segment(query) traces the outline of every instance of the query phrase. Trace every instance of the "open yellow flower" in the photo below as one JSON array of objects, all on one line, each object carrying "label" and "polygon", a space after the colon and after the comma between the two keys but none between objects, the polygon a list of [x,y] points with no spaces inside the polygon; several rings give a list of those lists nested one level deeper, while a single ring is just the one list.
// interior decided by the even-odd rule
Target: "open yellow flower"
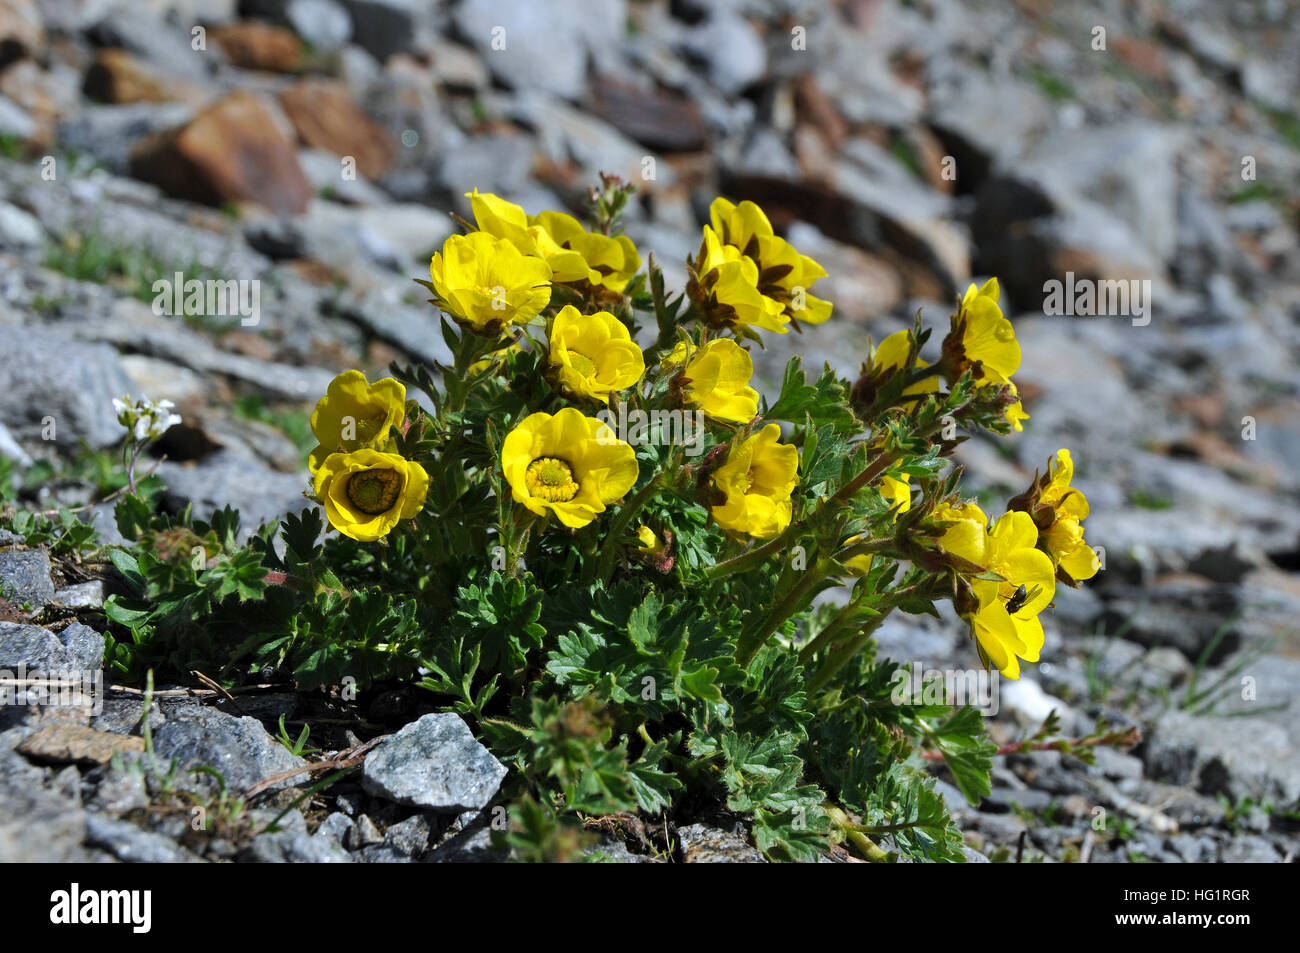
[{"label": "open yellow flower", "polygon": [[943,529],[938,541],[940,549],[975,567],[983,567],[986,563],[988,518],[978,505],[971,503],[952,504],[941,503],[933,510],[933,519],[938,523],[950,524]]},{"label": "open yellow flower", "polygon": [[779,443],[780,427],[773,423],[731,447],[727,460],[712,475],[713,486],[725,495],[725,503],[711,508],[712,517],[724,529],[760,538],[772,538],[784,531],[790,523],[792,512],[791,494],[798,485],[798,452],[795,447]]},{"label": "open yellow flower", "polygon": [[982,386],[1008,386],[1015,401],[1004,411],[1004,416],[1016,431],[1023,431],[1022,421],[1028,419],[1018,398],[1018,392],[1011,378],[1021,364],[1021,351],[1011,323],[1003,314],[999,305],[1000,289],[997,278],[991,278],[978,288],[972,282],[964,295],[957,313],[953,315],[951,329],[943,343],[943,364],[949,379],[954,381],[968,369]]},{"label": "open yellow flower", "polygon": [[507,325],[527,323],[549,303],[551,292],[551,269],[544,260],[524,254],[508,240],[497,238],[485,232],[475,232],[467,235],[453,235],[446,240],[441,252],[434,254],[430,267],[432,283],[446,310],[462,323],[478,333],[497,334]]},{"label": "open yellow flower", "polygon": [[665,365],[682,365],[682,395],[685,402],[702,410],[712,419],[737,424],[746,424],[757,415],[759,394],[750,384],[753,374],[753,363],[749,352],[730,338],[716,338],[696,348],[680,340],[665,361]]},{"label": "open yellow flower", "polygon": [[566,305],[556,316],[551,327],[549,347],[550,366],[556,370],[560,385],[569,395],[591,398],[608,404],[610,393],[635,385],[645,371],[642,350],[632,339],[627,327],[611,313],[602,311],[589,315],[582,314],[573,305]]},{"label": "open yellow flower", "polygon": [[976,373],[977,380],[994,371],[1007,381],[1018,370],[1021,362],[1021,351],[1011,323],[1003,314],[999,305],[1000,289],[997,278],[991,278],[977,289],[972,283],[963,297],[959,310],[952,320],[952,331],[944,342],[945,356],[951,353],[955,358],[954,377],[976,364],[981,365],[984,374]]},{"label": "open yellow flower", "polygon": [[388,438],[390,427],[401,426],[405,412],[405,387],[393,378],[384,378],[370,384],[362,371],[353,369],[343,372],[332,380],[325,395],[317,402],[310,419],[311,428],[319,444],[309,455],[309,467],[314,472],[329,454],[382,446]]},{"label": "open yellow flower", "polygon": [[616,436],[609,426],[572,408],[564,408],[555,414],[535,413],[522,420],[507,436],[502,449],[502,466],[515,500],[537,515],[554,514],[563,525],[577,529],[588,524],[610,504],[620,499],[636,484],[639,468],[633,448]]},{"label": "open yellow flower", "polygon": [[586,282],[621,294],[641,266],[641,259],[632,240],[625,236],[609,236],[586,230],[575,217],[552,210],[530,218],[520,206],[491,193],[480,193],[476,190],[466,195],[470,199],[478,228],[487,233],[509,241],[524,254],[544,258],[552,269],[552,280],[559,283]]},{"label": "open yellow flower", "polygon": [[1053,521],[1043,532],[1042,539],[1051,557],[1072,580],[1079,581],[1092,578],[1099,570],[1099,562],[1093,549],[1084,540],[1082,522],[1089,514],[1089,505],[1083,493],[1072,487],[1073,467],[1070,451],[1061,448],[1050,466],[1049,481],[1039,496],[1039,502],[1052,507]]},{"label": "open yellow flower", "polygon": [[602,286],[620,295],[641,267],[641,259],[634,243],[626,235],[610,236],[586,230],[576,218],[561,212],[545,211],[530,220],[539,234],[539,245],[548,261],[570,260],[575,255],[585,272],[576,278],[563,277],[556,280],[567,281],[584,280],[594,286]]},{"label": "open yellow flower", "polygon": [[[871,361],[873,371],[883,375],[897,372],[903,368],[911,346],[909,329],[904,329],[887,336],[876,348]],[[921,380],[904,389],[903,395],[919,397],[939,391],[940,385],[937,375]],[[929,367],[929,363],[918,357],[914,366],[918,369]]]},{"label": "open yellow flower", "polygon": [[401,521],[417,516],[424,503],[428,488],[428,475],[421,466],[396,454],[366,448],[348,453],[333,453],[325,458],[315,473],[314,489],[332,526],[341,533],[359,541],[373,541],[385,536]]},{"label": "open yellow flower", "polygon": [[1019,679],[1019,660],[1037,662],[1044,642],[1044,635],[1039,613],[1051,604],[1055,590],[1055,570],[1050,558],[1036,548],[1038,533],[1032,519],[1026,512],[1012,511],[999,518],[982,540],[975,541],[963,531],[959,555],[982,566],[1002,579],[971,577],[969,582],[976,603],[964,612],[977,644],[981,659],[1012,679]]},{"label": "open yellow flower", "polygon": [[787,319],[812,324],[820,324],[829,318],[833,304],[809,294],[810,285],[826,275],[825,269],[813,259],[800,253],[786,240],[776,235],[767,217],[758,205],[750,201],[743,201],[737,205],[719,196],[710,206],[710,225],[724,244],[732,246],[755,263],[758,275],[757,287],[762,294],[780,303]]},{"label": "open yellow flower", "polygon": [[743,255],[735,246],[723,244],[710,226],[704,226],[702,244],[697,257],[692,264],[692,275],[688,283],[688,292],[711,323],[729,327],[741,334],[753,328],[787,334],[789,318],[780,302],[764,295],[758,289],[759,271],[753,260]]}]

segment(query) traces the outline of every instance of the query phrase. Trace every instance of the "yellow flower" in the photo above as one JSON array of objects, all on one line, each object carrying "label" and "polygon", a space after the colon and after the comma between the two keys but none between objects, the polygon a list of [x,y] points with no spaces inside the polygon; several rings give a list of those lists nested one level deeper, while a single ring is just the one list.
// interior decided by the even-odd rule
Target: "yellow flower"
[{"label": "yellow flower", "polygon": [[733,446],[726,461],[712,474],[713,485],[725,495],[725,503],[711,508],[713,519],[726,530],[744,533],[757,538],[770,538],[779,535],[789,525],[792,514],[791,494],[798,484],[798,453],[795,447],[779,443],[780,427],[773,423]]},{"label": "yellow flower", "polygon": [[611,313],[602,311],[589,315],[581,314],[573,305],[567,305],[555,316],[550,333],[549,356],[551,366],[556,369],[561,386],[571,395],[592,398],[608,404],[610,393],[635,385],[645,371],[642,350],[632,341],[627,327]]},{"label": "yellow flower", "polygon": [[430,269],[432,282],[445,310],[478,333],[497,334],[507,325],[527,323],[549,303],[551,268],[541,259],[525,255],[510,242],[482,231],[448,237],[441,252],[433,254]]},{"label": "yellow flower", "polygon": [[759,394],[749,383],[753,374],[753,363],[748,351],[729,338],[718,338],[707,342],[700,348],[691,347],[684,341],[679,341],[665,361],[665,365],[682,365],[682,392],[685,402],[700,409],[715,420],[744,425],[757,416]]},{"label": "yellow flower", "polygon": [[[610,236],[586,230],[576,218],[561,212],[545,211],[534,217],[532,223],[539,233],[539,245],[549,261],[566,260],[576,257],[584,272],[575,278],[563,277],[555,279],[562,281],[584,280],[594,286],[603,286],[620,295],[641,267],[641,259],[634,243],[626,235]],[[549,239],[549,245],[542,237]]]},{"label": "yellow flower", "polygon": [[[888,336],[876,347],[871,360],[871,366],[873,373],[881,375],[882,380],[903,368],[911,346],[909,329],[903,329]],[[920,396],[938,391],[940,386],[937,376],[930,376],[904,389],[903,396]],[[914,366],[919,369],[928,367],[929,363],[918,357]]]},{"label": "yellow flower", "polygon": [[524,254],[545,259],[552,269],[552,280],[561,283],[587,282],[594,286],[602,286],[621,294],[641,266],[641,260],[633,242],[625,236],[610,236],[587,231],[576,218],[561,212],[545,212],[529,218],[521,207],[490,193],[480,193],[476,190],[466,196],[470,198],[478,228],[489,234],[509,241]]},{"label": "yellow flower", "polygon": [[789,242],[775,234],[769,220],[759,206],[750,201],[743,201],[737,205],[719,196],[710,206],[710,225],[724,244],[734,247],[743,255],[754,261],[758,274],[757,287],[762,294],[780,303],[787,319],[812,324],[820,324],[829,318],[833,305],[808,293],[810,286],[826,274],[825,269],[813,259],[798,252]]},{"label": "yellow flower", "polygon": [[639,544],[638,549],[645,555],[655,556],[665,551],[666,545],[651,528],[645,525],[639,525],[637,535]]},{"label": "yellow flower", "polygon": [[1049,480],[1039,497],[1039,503],[1051,506],[1054,514],[1053,523],[1043,532],[1043,541],[1053,560],[1074,580],[1079,581],[1093,577],[1099,569],[1099,563],[1095,552],[1085,543],[1082,522],[1089,514],[1090,508],[1085,496],[1078,490],[1071,487],[1073,468],[1070,452],[1061,448],[1050,468]]},{"label": "yellow flower", "polygon": [[1036,548],[1038,534],[1030,515],[1016,510],[1005,514],[985,533],[978,528],[982,512],[970,505],[961,508],[940,506],[935,517],[955,518],[955,525],[948,529],[940,546],[1002,578],[996,579],[971,576],[968,580],[974,603],[961,610],[971,628],[982,660],[993,665],[1007,678],[1019,679],[1019,660],[1037,662],[1045,639],[1038,614],[1051,603],[1055,590],[1055,571],[1050,558]]},{"label": "yellow flower", "polygon": [[421,466],[398,455],[366,448],[347,453],[334,453],[325,458],[315,473],[314,491],[323,505],[331,525],[341,533],[359,541],[374,541],[389,533],[400,521],[413,518],[423,506],[428,488],[428,476]]},{"label": "yellow flower", "polygon": [[762,294],[758,289],[759,271],[753,260],[745,256],[734,246],[723,244],[710,226],[704,226],[702,243],[698,256],[692,264],[692,275],[688,283],[688,291],[711,323],[730,327],[742,333],[751,328],[787,333],[786,324],[790,321],[781,303]]},{"label": "yellow flower", "polygon": [[508,434],[502,449],[502,465],[514,499],[538,515],[553,513],[566,527],[584,527],[633,487],[640,472],[632,446],[618,439],[611,428],[599,420],[585,416],[575,408],[565,408],[554,414],[536,413],[527,417]]},{"label": "yellow flower", "polygon": [[1021,351],[1011,323],[1003,314],[999,306],[1000,288],[997,278],[992,278],[978,288],[972,283],[967,289],[957,313],[953,315],[951,329],[943,344],[945,371],[951,381],[969,369],[981,386],[1008,386],[1015,401],[1004,411],[1004,416],[1016,431],[1023,431],[1022,421],[1028,419],[1018,398],[1018,391],[1010,379],[1021,364]]},{"label": "yellow flower", "polygon": [[972,283],[963,297],[958,313],[953,317],[953,327],[956,338],[951,345],[945,340],[945,350],[951,347],[960,353],[960,367],[957,373],[976,363],[982,366],[984,374],[977,373],[977,380],[994,371],[1008,381],[1021,364],[1021,351],[1011,323],[1003,314],[999,305],[1000,290],[997,278],[990,278],[978,291]]},{"label": "yellow flower", "polygon": [[983,567],[986,563],[988,517],[975,503],[950,504],[942,503],[934,508],[933,517],[936,522],[952,524],[943,529],[938,541],[939,547],[944,551],[975,567]]},{"label": "yellow flower", "polygon": [[368,447],[380,447],[387,441],[390,428],[401,425],[405,412],[405,389],[401,383],[392,378],[384,378],[372,384],[368,383],[365,374],[358,370],[347,370],[332,380],[325,396],[318,401],[310,418],[311,428],[319,444],[310,454],[309,467],[314,472],[329,454],[339,451],[348,452]]}]

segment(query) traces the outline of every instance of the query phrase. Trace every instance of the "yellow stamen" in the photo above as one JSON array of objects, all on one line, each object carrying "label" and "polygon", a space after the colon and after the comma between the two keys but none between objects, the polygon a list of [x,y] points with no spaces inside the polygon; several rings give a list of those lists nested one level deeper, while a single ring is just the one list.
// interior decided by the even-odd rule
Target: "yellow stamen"
[{"label": "yellow stamen", "polygon": [[525,480],[528,489],[533,495],[552,503],[572,501],[579,491],[579,485],[574,479],[572,467],[565,461],[555,457],[541,457],[532,461],[527,468]]},{"label": "yellow stamen", "polygon": [[354,473],[349,477],[346,490],[348,499],[355,508],[368,515],[375,515],[386,512],[391,509],[401,491],[402,479],[396,471],[385,469],[369,469]]}]

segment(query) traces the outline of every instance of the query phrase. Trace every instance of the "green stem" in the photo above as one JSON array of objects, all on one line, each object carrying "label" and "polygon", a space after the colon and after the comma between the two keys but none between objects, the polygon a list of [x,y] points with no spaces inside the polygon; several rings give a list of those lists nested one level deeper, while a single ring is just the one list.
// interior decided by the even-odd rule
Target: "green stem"
[{"label": "green stem", "polygon": [[660,486],[661,474],[656,474],[626,503],[619,509],[613,520],[598,562],[596,577],[602,584],[607,582],[612,574],[615,561],[622,548],[622,537],[628,526],[644,504],[657,492]]},{"label": "green stem", "polygon": [[717,564],[706,571],[705,578],[711,582],[748,569],[760,563],[769,556],[783,549],[794,539],[804,532],[810,523],[820,515],[827,506],[845,502],[876,477],[885,471],[896,459],[895,453],[888,451],[879,455],[857,476],[831,497],[821,501],[813,514],[793,523],[779,536],[756,548]]},{"label": "green stem", "polygon": [[861,826],[854,823],[842,809],[830,804],[824,805],[828,817],[832,824],[856,850],[869,861],[879,863],[891,863],[894,858],[873,842],[866,834]]},{"label": "green stem", "polygon": [[867,594],[865,593],[847,602],[837,615],[806,645],[799,652],[799,662],[807,662],[819,651],[833,640],[834,635],[844,626],[854,610],[860,606],[865,599]]},{"label": "green stem", "polygon": [[796,611],[812,589],[825,578],[827,561],[822,558],[808,568],[803,577],[779,602],[775,604],[761,625],[752,632],[741,636],[736,650],[736,660],[742,667],[747,666],[767,639]]},{"label": "green stem", "polygon": [[856,655],[893,610],[894,606],[889,606],[863,626],[858,634],[832,652],[815,676],[808,682],[807,689],[809,693],[821,690],[850,659]]}]

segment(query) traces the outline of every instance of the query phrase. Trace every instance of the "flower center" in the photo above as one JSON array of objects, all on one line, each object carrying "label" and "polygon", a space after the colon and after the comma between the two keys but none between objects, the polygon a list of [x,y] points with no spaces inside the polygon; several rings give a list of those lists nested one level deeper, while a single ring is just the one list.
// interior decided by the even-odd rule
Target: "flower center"
[{"label": "flower center", "polygon": [[552,457],[540,457],[530,463],[526,472],[525,482],[531,494],[553,503],[571,501],[579,491],[579,485],[574,479],[572,467],[566,461]]},{"label": "flower center", "polygon": [[387,419],[387,413],[382,410],[368,417],[358,416],[355,423],[355,428],[358,445],[368,445],[380,432]]},{"label": "flower center", "polygon": [[401,477],[396,471],[387,469],[370,469],[353,473],[348,479],[346,490],[348,499],[355,508],[369,515],[374,515],[386,512],[391,509],[399,494],[401,487]]},{"label": "flower center", "polygon": [[749,494],[754,482],[754,471],[751,467],[743,476],[739,478],[738,482],[742,493]]}]

